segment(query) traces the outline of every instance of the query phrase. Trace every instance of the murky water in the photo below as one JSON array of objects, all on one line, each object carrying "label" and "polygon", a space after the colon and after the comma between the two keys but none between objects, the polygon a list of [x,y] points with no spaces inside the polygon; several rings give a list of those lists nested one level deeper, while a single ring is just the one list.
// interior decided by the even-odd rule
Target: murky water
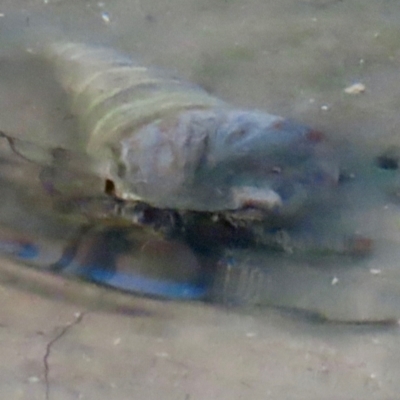
[{"label": "murky water", "polygon": [[[4,2],[4,12],[26,9],[48,15],[74,38],[106,44],[135,55],[145,65],[155,65],[173,71],[236,106],[263,110],[303,122],[326,133],[340,157],[345,179],[336,196],[307,226],[307,235],[294,236],[294,243],[309,249],[315,245],[318,254],[230,249],[220,255],[211,290],[211,300],[235,309],[188,304],[164,303],[126,297],[73,281],[66,284],[52,276],[41,276],[39,272],[15,268],[4,261],[5,291],[13,281],[10,297],[26,305],[28,293],[48,293],[27,321],[23,325],[24,310],[6,311],[3,317],[19,336],[58,312],[64,316],[73,304],[90,312],[84,334],[69,339],[69,347],[79,346],[102,366],[87,373],[91,383],[72,392],[74,368],[81,370],[60,350],[58,364],[71,367],[58,375],[59,384],[49,392],[56,398],[75,398],[81,393],[87,398],[98,398],[99,381],[111,391],[113,378],[116,387],[113,398],[124,398],[130,387],[140,388],[138,398],[157,398],[157,389],[167,393],[165,398],[240,398],[246,394],[256,398],[349,398],[353,397],[378,398],[396,397],[398,364],[398,328],[346,327],[317,323],[310,316],[336,321],[397,322],[400,302],[398,170],[380,166],[376,159],[388,149],[399,146],[398,92],[395,86],[400,58],[399,7],[395,1],[247,1],[176,1],[168,3],[136,1],[89,2],[71,1]],[[53,206],[37,181],[41,167],[17,160],[5,140],[1,149],[5,162],[2,171],[3,192],[1,210],[3,251],[29,260],[30,251],[41,250],[42,257],[34,261],[39,267],[59,262],[67,243],[82,234],[80,218],[67,219],[51,211]],[[5,43],[0,64],[0,130],[18,135],[41,135],[47,146],[71,146],[77,123],[68,113],[67,100],[44,63],[27,61]],[[198,278],[204,271],[200,260],[180,244],[161,244],[151,236],[152,248],[141,258],[129,252],[119,259],[121,272],[135,262],[135,269],[151,274],[147,267],[156,248],[161,258],[179,254],[174,264],[193,266],[183,277],[179,268],[167,272],[191,285],[182,292],[198,287]],[[110,373],[106,360],[109,350],[102,345],[108,333],[96,333],[96,323],[110,328],[108,334],[124,343],[124,350],[115,354],[114,368],[120,375]],[[84,240],[78,255],[79,262],[98,261],[102,243],[92,231]],[[126,352],[137,357],[144,373],[133,373],[133,384],[122,371]],[[138,304],[142,314],[132,322],[116,311],[137,309]],[[269,309],[270,305],[302,311],[299,318]],[[342,238],[364,238],[351,246],[352,252],[344,252]],[[366,86],[361,93],[346,93],[345,89],[358,82]],[[175,367],[174,377],[166,374],[169,363]],[[128,241],[141,248],[140,240],[130,237]],[[111,308],[116,314],[97,313]],[[140,354],[134,352],[137,345],[144,347]],[[52,305],[55,297],[65,299]],[[220,380],[211,377],[217,370]]]}]

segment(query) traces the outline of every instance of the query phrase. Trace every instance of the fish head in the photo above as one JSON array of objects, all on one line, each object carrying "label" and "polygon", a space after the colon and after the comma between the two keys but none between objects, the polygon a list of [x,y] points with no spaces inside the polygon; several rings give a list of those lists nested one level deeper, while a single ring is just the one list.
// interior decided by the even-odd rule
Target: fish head
[{"label": "fish head", "polygon": [[323,133],[288,120],[260,112],[235,110],[229,112],[219,126],[209,142],[207,154],[199,173],[201,184],[211,186],[225,194],[225,210],[231,210],[240,218],[255,214],[259,218],[284,217],[302,212],[316,203],[325,201],[334,191],[339,181],[339,163],[334,150]]},{"label": "fish head", "polygon": [[294,213],[335,187],[339,178],[338,166],[331,148],[322,133],[275,116],[260,112],[225,109],[217,110],[189,110],[172,117],[155,122],[143,127],[141,131],[126,137],[121,142],[119,165],[123,166],[124,175],[121,180],[123,189],[121,194],[133,193],[142,200],[156,207],[205,212],[232,212],[245,217],[246,213],[253,214],[255,209],[264,218]]}]

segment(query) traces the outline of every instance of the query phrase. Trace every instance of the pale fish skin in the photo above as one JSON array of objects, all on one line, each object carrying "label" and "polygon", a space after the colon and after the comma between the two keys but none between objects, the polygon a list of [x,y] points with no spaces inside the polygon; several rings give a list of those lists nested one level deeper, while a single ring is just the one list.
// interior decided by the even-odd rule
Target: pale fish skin
[{"label": "pale fish skin", "polygon": [[60,84],[70,97],[71,112],[77,117],[80,125],[81,144],[83,151],[96,164],[96,174],[109,184],[109,188],[117,198],[130,201],[140,201],[155,207],[182,210],[214,212],[235,211],[251,208],[262,210],[268,216],[295,213],[326,190],[336,186],[339,174],[337,163],[329,146],[321,133],[273,115],[258,111],[237,109],[209,94],[199,87],[163,73],[158,70],[137,65],[131,58],[110,48],[75,42],[43,40],[41,44],[28,51],[49,61]]},{"label": "pale fish skin", "polygon": [[[259,111],[238,109],[211,95],[199,87],[152,68],[145,67],[136,63],[128,56],[106,47],[59,39],[57,35],[42,35],[28,39],[25,49],[30,56],[46,60],[53,69],[55,77],[69,97],[71,113],[78,119],[80,144],[75,154],[68,153],[66,157],[58,151],[51,152],[32,137],[31,143],[13,140],[14,151],[25,156],[34,155],[45,164],[44,182],[54,183],[54,188],[67,198],[73,194],[82,197],[108,194],[127,203],[141,202],[156,208],[233,215],[251,225],[255,216],[267,219],[276,219],[280,229],[280,216],[301,214],[304,209],[313,211],[314,202],[324,202],[326,193],[334,192],[339,178],[339,166],[329,144],[322,133],[274,115]],[[188,264],[193,267],[193,276],[178,283],[157,275],[136,274],[129,257],[124,265],[122,255],[110,248],[109,253],[114,257],[99,265],[91,257],[108,247],[100,233],[96,241],[87,244],[89,256],[78,260],[79,250],[69,258],[65,258],[66,249],[62,248],[58,258],[51,263],[61,271],[65,271],[128,291],[174,298],[202,298],[208,293],[207,282],[197,281],[197,263],[191,260]],[[18,236],[7,235],[0,239],[0,250],[33,264],[42,264],[42,254],[49,254],[46,247],[41,248],[34,239],[21,241]],[[107,232],[107,224],[96,220],[99,224]],[[118,225],[110,214],[112,224]]]}]

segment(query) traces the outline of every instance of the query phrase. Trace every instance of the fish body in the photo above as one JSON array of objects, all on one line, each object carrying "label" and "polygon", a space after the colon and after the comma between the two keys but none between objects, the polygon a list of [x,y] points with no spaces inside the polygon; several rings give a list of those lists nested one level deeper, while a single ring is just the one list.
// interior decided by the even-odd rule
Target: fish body
[{"label": "fish body", "polygon": [[155,69],[138,65],[129,57],[110,48],[66,41],[44,42],[32,52],[49,62],[58,81],[69,97],[71,113],[79,120],[79,135],[81,158],[87,157],[103,188],[108,184],[109,191],[117,198],[126,201],[140,201],[153,207],[202,212],[221,212],[259,208],[264,215],[294,213],[326,188],[334,186],[338,178],[338,167],[322,134],[303,126],[265,112],[237,109],[211,95],[199,87]]},{"label": "fish body", "polygon": [[[61,249],[60,256],[48,266],[54,272],[62,271],[124,290],[165,297],[184,298],[205,298],[211,280],[209,264],[205,266],[198,260],[199,241],[213,249],[234,243],[255,243],[247,234],[259,222],[275,229],[284,228],[287,218],[314,211],[313,207],[335,188],[338,181],[338,165],[329,144],[322,133],[283,118],[260,111],[235,108],[199,87],[155,68],[143,66],[111,48],[46,36],[33,37],[25,47],[28,56],[46,62],[68,98],[69,111],[78,121],[78,142],[74,148],[59,146],[50,148],[33,134],[22,140],[7,133],[2,134],[14,152],[26,161],[41,165],[40,179],[44,190],[51,198],[66,199],[62,207],[69,209],[74,205],[69,223],[79,225],[84,222],[76,214],[90,215],[89,222],[95,233],[85,230]],[[0,237],[0,251],[32,264],[41,264],[45,251],[33,240],[23,240],[14,235]],[[177,212],[185,225],[177,245],[166,235],[138,229],[137,206],[144,207],[145,225],[164,227],[171,223],[170,217]],[[183,267],[172,274],[165,262],[172,254],[183,256],[175,264]],[[128,249],[119,247],[126,239],[129,244]],[[279,241],[273,240],[272,248],[281,246]],[[130,236],[139,230],[139,240]],[[149,247],[150,241],[157,244]]]}]

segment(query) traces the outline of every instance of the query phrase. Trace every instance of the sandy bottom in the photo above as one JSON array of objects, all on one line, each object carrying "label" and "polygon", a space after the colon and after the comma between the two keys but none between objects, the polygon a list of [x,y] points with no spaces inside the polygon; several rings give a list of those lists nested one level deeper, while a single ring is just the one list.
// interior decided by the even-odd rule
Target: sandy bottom
[{"label": "sandy bottom", "polygon": [[[100,288],[47,275],[3,261],[0,297],[2,306],[0,310],[0,356],[3,361],[0,370],[0,392],[2,397],[12,399],[160,399],[242,399],[248,397],[255,399],[395,399],[400,388],[397,377],[400,357],[398,342],[398,326],[355,326],[311,323],[302,318],[272,310],[237,312],[204,305],[151,301],[111,292]],[[30,291],[20,289],[29,284]]]}]

